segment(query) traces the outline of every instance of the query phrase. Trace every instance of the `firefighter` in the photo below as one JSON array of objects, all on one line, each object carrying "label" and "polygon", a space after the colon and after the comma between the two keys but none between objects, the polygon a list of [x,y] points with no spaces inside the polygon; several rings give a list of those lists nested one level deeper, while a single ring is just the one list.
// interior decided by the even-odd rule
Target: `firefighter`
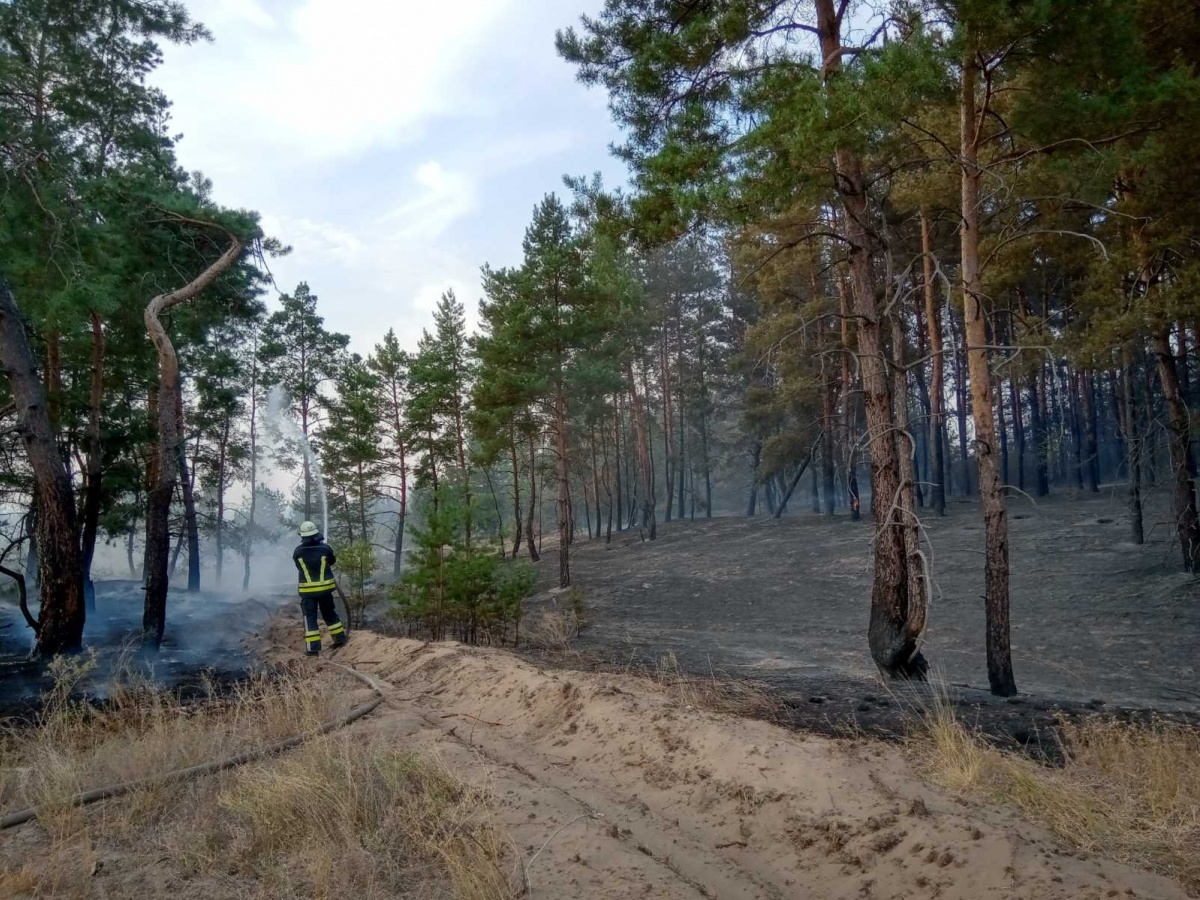
[{"label": "firefighter", "polygon": [[306,520],[299,528],[301,542],[292,555],[298,572],[298,590],[304,615],[306,629],[305,634],[306,656],[317,656],[321,648],[321,638],[317,616],[319,610],[327,626],[335,649],[348,642],[345,627],[338,616],[334,600],[334,593],[337,587],[333,572],[336,557],[332,549],[324,540],[315,523]]}]

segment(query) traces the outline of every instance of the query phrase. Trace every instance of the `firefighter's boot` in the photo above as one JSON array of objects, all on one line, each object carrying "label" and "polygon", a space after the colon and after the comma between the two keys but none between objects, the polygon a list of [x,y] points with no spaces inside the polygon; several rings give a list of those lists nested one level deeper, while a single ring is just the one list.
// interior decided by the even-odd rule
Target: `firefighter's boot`
[{"label": "firefighter's boot", "polygon": [[348,635],[342,622],[339,621],[329,626],[329,631],[332,638],[332,643],[334,648],[342,647],[348,642]]},{"label": "firefighter's boot", "polygon": [[306,657],[318,657],[321,649],[321,638],[319,630],[312,631],[306,631],[305,638],[306,645],[305,652]]}]

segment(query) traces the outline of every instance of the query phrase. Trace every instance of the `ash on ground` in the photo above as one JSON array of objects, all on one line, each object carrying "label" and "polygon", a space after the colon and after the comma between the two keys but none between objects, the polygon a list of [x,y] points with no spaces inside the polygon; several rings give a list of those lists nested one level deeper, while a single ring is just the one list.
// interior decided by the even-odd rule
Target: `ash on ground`
[{"label": "ash on ground", "polygon": [[[81,697],[103,701],[115,665],[122,664],[152,679],[159,687],[176,691],[186,699],[205,695],[246,677],[256,666],[255,638],[264,633],[267,620],[292,598],[266,593],[247,595],[236,592],[188,592],[171,590],[167,603],[167,626],[159,653],[145,655],[139,651],[144,594],[140,581],[98,581],[96,587],[95,610],[89,612],[84,637],[85,649],[96,654],[95,672],[80,686]],[[34,638],[14,602],[0,601],[0,718],[28,715],[40,706],[40,698],[54,682],[43,661],[29,658]],[[37,616],[36,598],[31,598],[31,611]]]}]

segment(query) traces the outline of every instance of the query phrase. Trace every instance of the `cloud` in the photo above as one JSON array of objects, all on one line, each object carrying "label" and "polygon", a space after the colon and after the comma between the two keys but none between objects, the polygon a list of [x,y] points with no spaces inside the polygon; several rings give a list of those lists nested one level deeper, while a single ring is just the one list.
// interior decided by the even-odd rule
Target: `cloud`
[{"label": "cloud", "polygon": [[470,100],[470,85],[455,81],[512,0],[456,0],[448,5],[404,0],[305,0],[272,16],[254,0],[200,0],[191,4],[192,13],[215,33],[217,45],[168,49],[168,63],[204,53],[212,61],[204,79],[188,78],[181,67],[167,66],[158,79],[176,101],[178,119],[197,142],[218,144],[236,136],[240,145],[256,140],[288,155],[280,161],[331,159],[359,153],[379,143],[416,138],[430,117],[451,112]]},{"label": "cloud", "polygon": [[398,239],[409,239],[419,237],[426,240],[438,237],[454,222],[473,210],[476,204],[476,194],[474,182],[463,173],[447,171],[439,162],[431,161],[420,165],[413,176],[417,192],[381,218],[378,223],[393,230],[393,236]]},{"label": "cloud", "polygon": [[440,5],[419,0],[187,0],[188,9],[214,33],[214,43],[165,48],[165,65],[153,76],[173,102],[174,129],[185,134],[177,149],[182,165],[201,169],[214,180],[218,202],[261,211],[266,232],[294,246],[292,256],[270,262],[280,289],[290,292],[301,279],[311,283],[330,328],[351,334],[355,351],[367,353],[390,326],[413,348],[441,293],[453,287],[475,323],[481,263],[517,264],[529,211],[546,191],[561,189],[561,173],[588,173],[604,165],[613,134],[601,91],[586,91],[554,52],[553,32],[602,0],[575,0],[577,9],[568,9],[558,0],[458,0]]}]

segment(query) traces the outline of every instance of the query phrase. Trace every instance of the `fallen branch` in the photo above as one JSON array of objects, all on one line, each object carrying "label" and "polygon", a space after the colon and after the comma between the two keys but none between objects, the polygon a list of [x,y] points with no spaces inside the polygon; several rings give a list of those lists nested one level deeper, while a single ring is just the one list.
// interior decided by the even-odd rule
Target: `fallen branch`
[{"label": "fallen branch", "polygon": [[38,621],[34,618],[29,610],[25,577],[19,572],[0,565],[0,573],[13,579],[16,584],[18,592],[18,602],[20,610],[29,628],[37,632],[39,625]]}]

